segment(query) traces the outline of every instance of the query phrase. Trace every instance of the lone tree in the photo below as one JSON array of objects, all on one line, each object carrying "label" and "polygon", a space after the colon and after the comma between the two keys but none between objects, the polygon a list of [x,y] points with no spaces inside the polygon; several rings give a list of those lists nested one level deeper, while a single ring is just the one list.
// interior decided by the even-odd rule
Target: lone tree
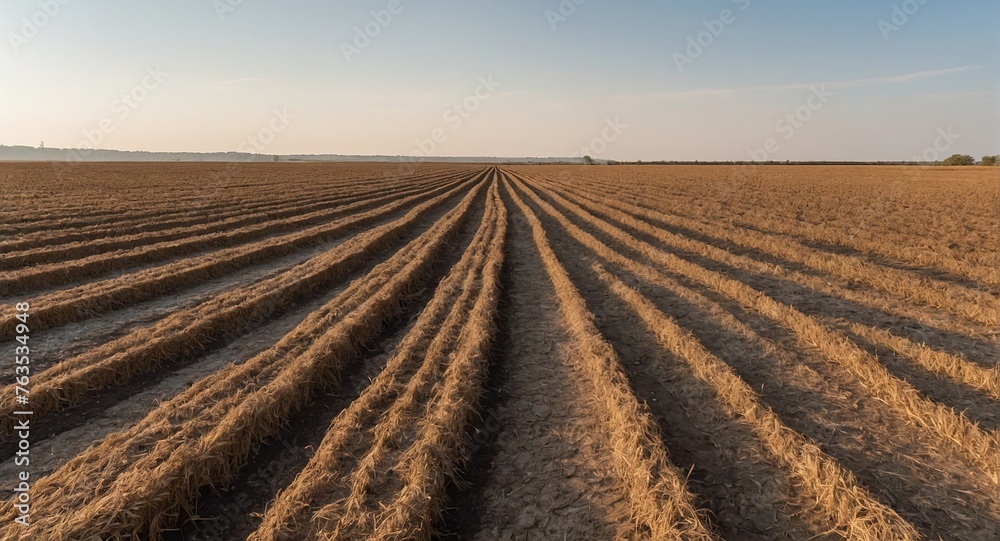
[{"label": "lone tree", "polygon": [[584,157],[583,155],[583,161],[584,165],[593,165],[594,163],[593,159],[589,155],[585,155]]},{"label": "lone tree", "polygon": [[955,154],[943,160],[942,165],[949,166],[958,166],[975,165],[975,159],[969,155],[965,155]]},{"label": "lone tree", "polygon": [[996,166],[1000,160],[1000,156],[996,155],[985,155],[981,161],[981,165],[988,166]]}]

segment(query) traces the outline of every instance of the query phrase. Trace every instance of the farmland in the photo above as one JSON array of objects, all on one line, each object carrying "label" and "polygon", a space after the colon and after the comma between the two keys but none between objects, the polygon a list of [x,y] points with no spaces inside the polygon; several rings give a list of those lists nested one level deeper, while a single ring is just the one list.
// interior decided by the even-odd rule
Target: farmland
[{"label": "farmland", "polygon": [[[0,364],[1,540],[89,540],[510,539],[817,540],[995,539],[1000,527],[1000,332],[1000,186],[995,168],[835,166],[487,166],[460,164],[79,164],[57,179],[51,164],[0,164],[0,333],[13,354],[21,312],[30,331],[30,465],[17,465],[19,404],[14,360]],[[16,523],[19,473],[30,473],[30,527]]]}]

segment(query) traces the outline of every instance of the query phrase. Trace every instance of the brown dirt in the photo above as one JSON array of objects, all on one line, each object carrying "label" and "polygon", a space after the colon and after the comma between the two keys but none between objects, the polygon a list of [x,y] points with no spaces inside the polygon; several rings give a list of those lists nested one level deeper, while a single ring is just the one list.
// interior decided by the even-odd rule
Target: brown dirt
[{"label": "brown dirt", "polygon": [[601,472],[601,452],[590,436],[596,428],[588,418],[586,398],[577,394],[574,374],[567,364],[565,343],[568,339],[559,319],[551,284],[545,274],[522,216],[512,212],[508,258],[511,262],[510,273],[507,362],[504,390],[505,398],[493,415],[501,426],[496,437],[496,452],[488,478],[481,488],[482,498],[477,512],[482,528],[470,538],[478,540],[545,539],[610,539],[624,508],[611,480]]},{"label": "brown dirt", "polygon": [[[456,422],[449,434],[465,432],[469,461],[462,461],[458,446],[421,455],[435,468],[411,479],[413,486],[428,485],[457,471],[446,493],[428,496],[427,510],[445,509],[432,525],[438,540],[635,539],[638,488],[623,479],[621,465],[636,457],[607,450],[624,439],[608,421],[615,408],[594,397],[608,379],[652,426],[638,448],[658,457],[683,478],[697,517],[716,538],[730,540],[830,540],[851,537],[832,529],[808,502],[811,489],[782,456],[713,381],[698,373],[689,355],[671,346],[637,308],[642,302],[684,331],[781,427],[810,446],[873,502],[928,539],[990,541],[1000,536],[1000,511],[990,453],[1000,445],[1000,405],[989,385],[925,364],[853,332],[884,331],[912,346],[958,359],[980,376],[998,368],[1000,331],[987,325],[990,314],[927,301],[933,295],[889,295],[898,286],[879,282],[877,276],[904,276],[989,300],[999,292],[995,180],[988,172],[942,168],[912,176],[907,168],[759,168],[742,178],[728,167],[538,167],[512,167],[543,200],[535,203],[521,187],[500,190],[510,218],[494,346],[488,361],[484,393],[468,426]],[[31,206],[23,214],[0,210],[0,233],[42,239],[79,226],[110,242],[169,223],[212,224],[242,210],[329,203],[369,182],[393,186],[396,164],[253,164],[230,169],[218,164],[83,164],[52,190],[51,164],[0,164],[0,201],[16,197]],[[344,334],[370,337],[338,363],[306,405],[269,418],[264,440],[232,455],[231,476],[218,483],[186,465],[203,461],[189,436],[205,429],[226,437],[212,426],[199,427],[193,409],[164,424],[163,450],[163,463],[198,480],[193,491],[159,501],[172,501],[158,539],[174,541],[246,539],[277,497],[305,469],[333,419],[369,389],[455,261],[465,253],[485,208],[485,190],[472,203],[469,219],[420,276],[412,275],[385,303],[398,318],[370,319],[382,331]],[[77,403],[32,420],[30,472],[35,483],[83,454],[103,465],[104,452],[86,452],[141,423],[160,404],[264,351],[434,223],[462,196],[458,194],[342,276],[195,348],[87,394]],[[30,335],[35,373],[238,287],[256,284],[342,242],[356,232],[173,290]],[[832,334],[807,334],[761,305],[746,302],[746,290],[804,315]],[[441,381],[431,378],[411,408],[414,422],[399,433],[411,434],[429,420]],[[355,500],[382,502],[404,475],[393,466]],[[415,178],[484,172],[483,166],[422,164],[413,171]],[[0,482],[10,485],[22,468],[13,462],[16,441],[0,442]],[[82,466],[69,493],[39,495],[53,503],[84,501],[89,466]],[[972,420],[960,443],[925,420]],[[545,190],[549,187],[613,227],[603,231]],[[603,252],[545,211],[546,203],[606,246]],[[662,213],[663,219],[620,206],[617,217],[586,193]],[[739,245],[741,229],[786,250]],[[94,476],[105,487],[130,478],[109,467]],[[308,352],[329,329],[324,323],[300,339]],[[389,436],[381,465],[397,464],[396,436]],[[544,235],[515,203],[517,193],[541,220]],[[0,541],[24,539],[7,519],[0,527]],[[222,409],[247,407],[244,394],[227,395]],[[844,272],[825,263],[845,258],[865,262]],[[566,316],[567,290],[581,300],[575,318]],[[161,469],[157,458],[143,461],[143,471],[155,478]],[[225,421],[240,431],[239,419],[260,415],[249,408]],[[847,363],[839,350],[859,351],[864,365]],[[897,400],[885,389],[912,390],[915,400]],[[89,514],[63,505],[81,529]],[[162,474],[154,486],[173,487],[181,476]],[[10,383],[15,365],[0,362],[0,379]],[[797,245],[820,260],[806,260],[786,249]],[[171,257],[131,269],[155,269],[179,258]],[[302,360],[292,355],[273,367],[274,373]],[[865,375],[884,368],[885,387]],[[10,492],[0,504],[4,520],[10,512]],[[141,450],[159,458],[154,438]],[[41,284],[43,291],[62,291],[70,287]],[[355,462],[368,450],[349,448]],[[377,410],[370,427],[384,426]],[[49,520],[41,505],[32,516]],[[298,388],[295,376],[281,388]],[[2,305],[24,300],[5,296]],[[256,390],[256,380],[238,384]]]}]

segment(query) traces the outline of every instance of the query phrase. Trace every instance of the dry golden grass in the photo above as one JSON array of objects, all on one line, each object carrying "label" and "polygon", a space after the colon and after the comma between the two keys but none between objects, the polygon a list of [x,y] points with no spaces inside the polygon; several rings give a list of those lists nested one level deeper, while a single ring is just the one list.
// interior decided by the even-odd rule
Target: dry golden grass
[{"label": "dry golden grass", "polygon": [[[871,355],[852,342],[841,333],[826,327],[815,318],[805,314],[793,307],[779,302],[741,282],[701,267],[687,260],[638,240],[620,229],[596,217],[574,203],[550,192],[554,199],[597,229],[645,254],[653,262],[722,294],[738,303],[746,309],[773,320],[795,333],[803,348],[816,348],[830,361],[838,364],[859,380],[876,396],[910,419],[943,445],[955,445],[973,462],[978,465],[993,485],[1000,488],[1000,434],[995,431],[982,430],[959,412],[924,397],[908,383],[893,376]],[[536,198],[538,203],[570,230],[571,235],[583,239],[594,238],[570,222],[549,204]],[[640,229],[651,227],[623,213],[610,212],[624,223]]]},{"label": "dry golden grass", "polygon": [[632,307],[664,347],[688,363],[694,374],[712,387],[733,416],[738,416],[748,423],[776,460],[790,472],[795,484],[811,498],[801,512],[813,514],[828,524],[829,530],[849,539],[866,540],[911,540],[919,537],[914,528],[858,485],[852,475],[814,444],[787,427],[769,408],[762,406],[755,392],[723,362],[708,351],[693,335],[657,309],[653,304],[598,265],[595,269],[612,291]]},{"label": "dry golden grass", "polygon": [[[33,414],[40,416],[77,402],[87,393],[127,381],[138,374],[149,371],[168,359],[195,350],[214,337],[234,330],[246,320],[265,317],[274,310],[317,286],[343,276],[366,261],[370,254],[399,238],[421,218],[462,190],[464,186],[458,186],[414,207],[399,219],[371,229],[347,241],[333,249],[270,279],[220,295],[193,308],[180,311],[151,327],[139,329],[94,351],[62,362],[35,376],[32,392]],[[12,384],[9,395],[0,400],[0,411],[11,412],[17,409]],[[8,433],[15,422],[11,416],[4,416],[0,422],[0,429]]]},{"label": "dry golden grass", "polygon": [[[274,432],[289,414],[301,408],[318,388],[337,381],[340,365],[377,332],[386,321],[401,310],[400,298],[413,293],[427,274],[434,258],[469,212],[484,183],[479,181],[457,206],[420,237],[331,302],[329,307],[308,318],[287,339],[243,364],[232,366],[205,379],[155,410],[133,428],[109,437],[36,485],[36,504],[50,511],[33,526],[33,530],[18,535],[44,535],[52,539],[85,539],[94,535],[124,536],[145,533],[157,538],[167,522],[203,488],[230,478],[258,440]],[[0,507],[0,515],[9,516],[14,512],[9,500]],[[104,489],[94,495],[95,486]]]},{"label": "dry golden grass", "polygon": [[996,400],[1000,400],[1000,364],[989,369],[959,357],[895,335],[885,330],[851,322],[850,327],[852,332],[875,343],[881,344],[910,359],[916,364],[933,373],[938,374],[955,382],[977,390]]},{"label": "dry golden grass", "polygon": [[648,410],[636,400],[621,369],[617,355],[597,330],[587,306],[552,249],[540,221],[512,188],[507,184],[508,193],[530,224],[537,248],[557,293],[561,314],[575,341],[574,346],[578,356],[577,366],[592,390],[594,402],[608,431],[606,435],[611,469],[621,482],[632,511],[632,519],[639,530],[640,535],[655,539],[713,539],[693,503],[693,497],[687,490],[680,472],[670,463],[665,450],[655,435],[657,430]]},{"label": "dry golden grass", "polygon": [[[640,227],[642,231],[681,249],[704,255],[721,262],[757,273],[772,274],[802,285],[878,309],[921,320],[926,319],[919,311],[913,310],[909,300],[943,310],[980,326],[995,327],[998,307],[996,296],[986,292],[924,278],[909,272],[883,267],[834,253],[826,253],[781,237],[764,235],[752,229],[723,226],[673,215],[623,201],[613,196],[596,197],[591,193],[557,182],[563,192],[579,197],[581,204],[600,215],[616,209],[648,222]],[[803,266],[823,275],[816,276],[728,251],[652,225],[658,223],[692,231],[716,242],[724,242],[769,256],[790,266]],[[869,285],[872,289],[859,292],[855,286],[859,283]],[[549,187],[553,183],[534,178]],[[833,285],[832,280],[839,281],[842,285]],[[656,195],[645,200],[656,200]]]},{"label": "dry golden grass", "polygon": [[[232,248],[221,248],[204,255],[174,261],[153,268],[28,299],[35,306],[33,327],[36,331],[63,325],[109,311],[119,306],[136,304],[152,297],[205,282],[213,278],[279,257],[318,243],[328,241],[377,223],[417,203],[456,190],[457,186],[468,180],[467,175],[462,180],[450,182],[441,187],[426,187],[407,197],[389,196],[347,205],[336,213],[346,212],[348,216],[292,233],[251,242]],[[47,265],[51,268],[40,272],[32,268],[27,281],[34,283],[45,283],[45,274],[51,272],[58,273],[68,280],[75,280],[81,276],[73,276],[79,268],[78,262]],[[11,287],[23,288],[27,282],[13,272],[10,277]],[[0,313],[4,317],[13,317],[15,307],[7,306]],[[96,261],[105,266],[106,256],[96,256],[83,261]],[[8,329],[0,333],[0,338],[10,338],[12,330]],[[370,210],[364,210],[374,204],[379,206]],[[247,238],[256,238],[256,233]],[[175,243],[167,243],[169,248]]]},{"label": "dry golden grass", "polygon": [[[484,348],[491,332],[499,269],[507,220],[494,185],[478,232],[461,259],[437,287],[434,296],[378,376],[353,403],[335,418],[315,455],[287,489],[280,493],[264,518],[263,523],[251,537],[255,541],[271,541],[312,538],[330,534],[368,536],[385,529],[385,520],[377,514],[395,498],[402,496],[401,490],[375,489],[371,485],[382,483],[375,474],[376,470],[388,477],[392,470],[402,469],[401,461],[392,461],[390,455],[419,446],[421,440],[415,431],[421,420],[420,410],[437,411],[428,395],[452,366],[462,366],[463,391],[473,398],[479,393],[476,374],[482,369],[467,366],[482,363],[482,352],[472,351],[470,347]],[[426,524],[434,514],[429,510],[418,514],[424,518],[399,526],[411,535],[430,532]],[[460,438],[464,424],[457,421],[437,427],[454,432],[451,439]],[[425,508],[432,505],[433,497],[417,502]],[[443,446],[437,449],[444,456],[448,455]],[[441,472],[447,471],[447,464],[442,464]],[[421,507],[410,506],[411,513]]]},{"label": "dry golden grass", "polygon": [[934,271],[948,273],[994,288],[1000,284],[1000,251],[994,249],[1000,242],[996,219],[1000,204],[1000,183],[995,169],[959,167],[795,167],[746,166],[680,167],[624,167],[600,172],[577,167],[545,172],[549,178],[571,179],[618,200],[630,201],[667,214],[691,217],[705,222],[732,224],[853,251],[875,261],[883,258]]},{"label": "dry golden grass", "polygon": [[[472,305],[462,304],[448,318],[465,322],[458,335],[449,340],[451,349],[440,382],[431,388],[421,415],[411,421],[417,431],[410,446],[400,450],[397,462],[389,469],[369,471],[367,480],[353,479],[351,495],[345,507],[349,511],[339,520],[343,527],[321,533],[320,538],[364,537],[383,541],[430,538],[441,509],[447,484],[453,478],[462,453],[465,428],[474,411],[484,383],[490,340],[495,331],[495,312],[498,300],[500,271],[504,256],[507,214],[499,195],[498,184],[494,183],[487,218],[494,227],[487,231],[488,244],[477,247],[486,259],[478,258],[473,264],[479,271],[476,297],[467,299]],[[391,412],[382,437],[395,439],[390,434],[401,429],[408,420]],[[389,494],[384,501],[366,502],[356,498],[364,491]],[[428,354],[436,354],[433,342]],[[377,453],[377,446],[373,446],[370,455]],[[374,492],[370,485],[380,485]],[[410,397],[404,394],[403,403]],[[467,282],[466,289],[474,285]],[[363,525],[359,532],[356,525]]]},{"label": "dry golden grass", "polygon": [[[833,285],[822,279],[739,255],[657,228],[634,218],[639,217],[652,221],[663,220],[664,215],[608,198],[595,199],[578,190],[564,189],[560,193],[578,195],[577,203],[590,212],[616,218],[668,245],[690,253],[694,253],[731,266],[760,274],[775,276],[836,298],[845,298],[874,309],[894,313],[920,321],[924,314],[908,310],[905,300],[881,297],[870,291],[859,292],[855,290]],[[851,321],[845,328],[871,341],[884,345],[926,370],[982,392],[1000,401],[1000,365],[988,368],[961,358],[929,347],[883,329]],[[680,225],[704,233],[710,232],[713,228],[693,224],[689,221],[679,220]],[[962,326],[944,326],[957,332],[968,331]]]},{"label": "dry golden grass", "polygon": [[[391,187],[369,187],[365,190],[341,195],[313,198],[286,204],[268,205],[257,211],[253,206],[202,219],[200,223],[175,227],[169,220],[159,228],[120,235],[111,230],[83,227],[73,232],[19,239],[2,244],[4,251],[0,257],[0,269],[13,269],[28,266],[37,266],[57,262],[75,272],[59,279],[71,280],[83,276],[77,272],[85,268],[94,273],[100,270],[74,261],[71,268],[68,262],[96,254],[102,254],[107,268],[124,268],[130,263],[152,262],[176,255],[224,246],[278,232],[290,231],[368,209],[417,193],[426,192],[449,181],[459,180],[460,175],[448,175],[440,179],[432,178]],[[45,286],[58,285],[50,277]],[[26,282],[18,282],[22,288]]]},{"label": "dry golden grass", "polygon": [[[32,362],[33,466],[31,529],[15,525],[15,499],[0,501],[0,541],[160,540],[172,528],[191,536],[217,518],[232,494],[253,494],[210,539],[265,541],[365,539],[382,541],[551,537],[557,527],[619,540],[814,539],[994,539],[1000,519],[1000,393],[997,317],[1000,312],[1000,190],[994,173],[980,169],[868,167],[613,167],[416,165],[411,175],[386,164],[156,164],[83,164],[53,189],[49,164],[0,164],[0,201],[24,200],[28,208],[0,212],[0,319],[12,320],[14,302],[31,301],[32,354],[44,358],[44,343],[60,343],[56,357]],[[301,421],[310,454],[276,461],[280,472],[257,486],[247,470],[260,467]],[[14,437],[15,394],[11,385],[0,390],[0,438]],[[151,318],[132,327],[122,307]],[[155,394],[143,394],[176,374],[182,376]],[[309,415],[318,403],[331,410],[319,421]],[[538,507],[521,517],[517,505]]]}]

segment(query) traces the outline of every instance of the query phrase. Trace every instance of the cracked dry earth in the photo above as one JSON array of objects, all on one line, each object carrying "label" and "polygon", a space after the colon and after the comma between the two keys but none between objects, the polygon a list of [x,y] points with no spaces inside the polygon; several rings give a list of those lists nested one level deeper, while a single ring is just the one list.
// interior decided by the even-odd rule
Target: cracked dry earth
[{"label": "cracked dry earth", "polygon": [[550,539],[609,539],[614,537],[615,527],[628,513],[616,486],[602,467],[602,452],[591,436],[598,430],[588,412],[588,402],[576,383],[578,376],[572,368],[572,350],[566,346],[566,334],[553,298],[552,286],[544,272],[523,220],[514,217],[509,241],[512,270],[509,287],[511,318],[509,341],[505,345],[509,372],[505,390],[508,396],[496,415],[503,427],[497,438],[498,450],[484,492],[482,514],[483,529],[474,536],[475,540]]}]

